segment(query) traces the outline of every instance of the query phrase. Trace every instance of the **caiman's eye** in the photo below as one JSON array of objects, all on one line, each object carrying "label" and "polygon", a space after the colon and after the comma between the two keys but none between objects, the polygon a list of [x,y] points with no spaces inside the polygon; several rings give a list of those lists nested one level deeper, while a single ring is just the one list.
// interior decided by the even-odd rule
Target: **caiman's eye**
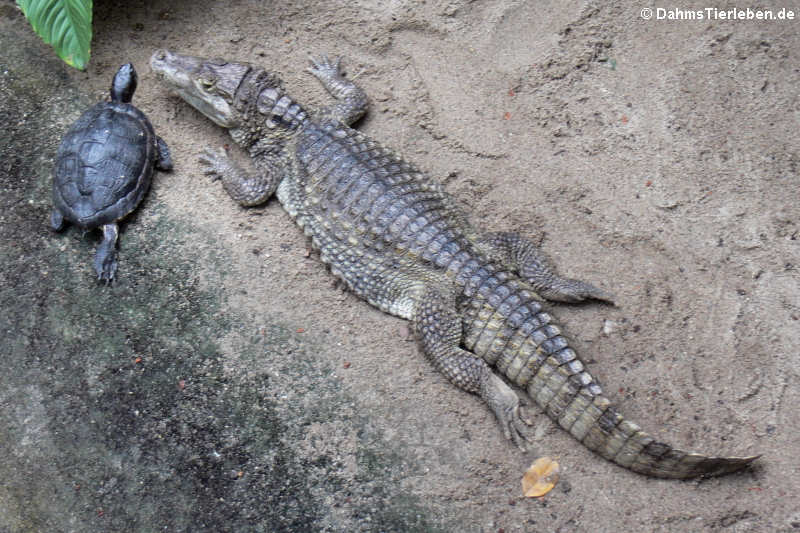
[{"label": "caiman's eye", "polygon": [[201,78],[197,81],[205,88],[210,88],[214,85],[214,81],[212,79],[208,78]]}]

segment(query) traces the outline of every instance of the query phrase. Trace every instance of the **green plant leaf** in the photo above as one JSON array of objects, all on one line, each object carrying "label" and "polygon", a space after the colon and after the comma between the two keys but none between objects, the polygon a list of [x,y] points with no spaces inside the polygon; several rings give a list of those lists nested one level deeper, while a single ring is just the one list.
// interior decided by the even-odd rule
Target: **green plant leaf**
[{"label": "green plant leaf", "polygon": [[57,54],[70,66],[83,70],[89,61],[92,30],[92,0],[17,0],[17,2],[36,33],[42,38],[45,43],[52,45]]}]

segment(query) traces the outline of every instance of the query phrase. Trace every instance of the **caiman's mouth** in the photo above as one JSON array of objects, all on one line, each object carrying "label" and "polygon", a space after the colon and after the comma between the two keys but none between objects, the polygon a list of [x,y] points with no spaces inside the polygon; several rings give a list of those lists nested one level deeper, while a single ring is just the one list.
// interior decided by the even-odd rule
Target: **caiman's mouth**
[{"label": "caiman's mouth", "polygon": [[[183,99],[217,124],[226,128],[233,128],[239,125],[239,114],[232,107],[233,96],[238,80],[228,80],[220,78],[218,70],[225,63],[192,56],[178,54],[165,50],[157,50],[150,59],[151,69]],[[229,86],[233,86],[233,91],[229,90]]]}]

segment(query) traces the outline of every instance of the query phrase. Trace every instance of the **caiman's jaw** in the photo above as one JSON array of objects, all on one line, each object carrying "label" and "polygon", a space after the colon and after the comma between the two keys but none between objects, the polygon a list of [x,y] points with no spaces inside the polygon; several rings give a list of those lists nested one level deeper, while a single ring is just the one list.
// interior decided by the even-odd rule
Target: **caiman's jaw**
[{"label": "caiman's jaw", "polygon": [[241,125],[242,119],[241,114],[233,106],[235,93],[245,75],[250,71],[251,66],[245,63],[235,63],[222,60],[212,60],[174,53],[167,50],[158,50],[152,56],[150,62],[151,69],[179,95],[187,102],[220,126],[227,128],[235,128]]}]

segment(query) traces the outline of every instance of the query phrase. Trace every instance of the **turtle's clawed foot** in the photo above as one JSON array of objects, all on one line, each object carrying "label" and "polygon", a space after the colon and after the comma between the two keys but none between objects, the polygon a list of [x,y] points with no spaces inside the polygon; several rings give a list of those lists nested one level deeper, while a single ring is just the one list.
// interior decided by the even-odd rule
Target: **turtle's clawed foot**
[{"label": "turtle's clawed foot", "polygon": [[108,285],[114,280],[118,265],[115,252],[102,257],[98,254],[95,258],[94,265],[99,281],[104,284]]}]

